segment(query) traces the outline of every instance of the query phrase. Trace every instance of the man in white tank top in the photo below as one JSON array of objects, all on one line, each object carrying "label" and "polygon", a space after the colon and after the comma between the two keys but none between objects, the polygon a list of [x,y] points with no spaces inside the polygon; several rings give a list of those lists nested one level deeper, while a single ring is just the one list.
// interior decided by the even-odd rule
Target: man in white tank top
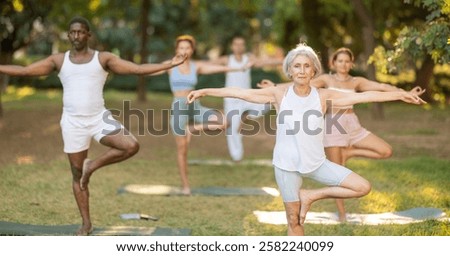
[{"label": "man in white tank top", "polygon": [[[5,65],[0,65],[0,73],[15,76],[44,76],[57,71],[63,87],[63,112],[61,120],[61,126],[64,144],[64,151],[68,156],[73,178],[72,185],[74,194],[82,220],[81,228],[77,231],[76,235],[89,235],[93,230],[89,210],[89,192],[88,185],[90,177],[95,171],[104,166],[125,160],[138,152],[139,145],[136,139],[117,121],[112,118],[111,113],[104,107],[103,89],[108,73],[145,75],[171,68],[184,62],[185,56],[175,56],[169,64],[145,64],[139,65],[122,59],[109,52],[99,52],[92,49],[87,45],[91,35],[89,22],[85,18],[75,17],[69,23],[68,38],[73,48],[65,53],[55,54],[27,66]],[[87,159],[91,138],[110,148],[96,159]]]},{"label": "man in white tank top", "polygon": [[[226,131],[227,145],[228,145],[229,153],[233,161],[239,161],[243,159],[244,151],[242,140],[242,135],[240,132],[242,115],[247,115],[250,119],[264,115],[271,107],[267,104],[258,104],[232,98],[224,98],[224,111],[229,123],[229,126]],[[219,64],[226,65],[232,68],[241,68],[249,66],[258,67],[269,65],[281,65],[283,60],[273,59],[258,59],[252,54],[246,52],[246,43],[244,38],[240,36],[236,36],[232,38],[231,48],[232,54],[225,56],[223,56],[213,62]],[[248,89],[252,88],[251,81],[251,69],[246,69],[245,71],[231,72],[226,73],[225,87],[238,87],[244,89]]]}]

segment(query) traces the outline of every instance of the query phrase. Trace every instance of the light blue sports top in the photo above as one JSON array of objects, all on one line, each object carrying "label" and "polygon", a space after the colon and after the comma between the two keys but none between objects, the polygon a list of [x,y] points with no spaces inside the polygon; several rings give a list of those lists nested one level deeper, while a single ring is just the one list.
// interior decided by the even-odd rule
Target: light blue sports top
[{"label": "light blue sports top", "polygon": [[170,86],[172,91],[191,90],[193,90],[198,81],[197,77],[196,68],[195,64],[191,62],[190,65],[190,73],[188,74],[184,74],[180,73],[178,66],[174,67],[171,72],[169,76],[169,80]]}]

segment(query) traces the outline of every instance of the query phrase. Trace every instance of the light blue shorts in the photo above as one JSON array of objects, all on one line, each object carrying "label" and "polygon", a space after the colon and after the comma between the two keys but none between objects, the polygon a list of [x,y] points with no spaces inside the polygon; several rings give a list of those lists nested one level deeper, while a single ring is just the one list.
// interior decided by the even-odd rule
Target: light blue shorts
[{"label": "light blue shorts", "polygon": [[300,201],[299,196],[299,192],[302,185],[303,177],[310,178],[318,182],[328,186],[339,186],[344,180],[352,171],[345,167],[334,163],[326,159],[324,163],[316,170],[310,173],[302,174],[296,171],[290,171],[284,170],[274,166],[276,182],[277,182],[280,192],[284,202],[296,202]]},{"label": "light blue shorts", "polygon": [[221,115],[219,111],[202,106],[198,100],[197,100],[190,104],[187,104],[187,97],[175,97],[172,102],[171,114],[170,121],[170,125],[175,136],[185,136],[187,126],[193,121],[194,125],[195,124],[207,123],[213,116],[219,117]]}]

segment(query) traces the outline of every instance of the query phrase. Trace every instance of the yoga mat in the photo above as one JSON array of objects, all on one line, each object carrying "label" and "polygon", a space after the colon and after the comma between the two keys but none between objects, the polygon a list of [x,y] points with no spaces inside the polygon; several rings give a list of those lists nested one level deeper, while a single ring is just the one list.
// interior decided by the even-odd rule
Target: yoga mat
[{"label": "yoga mat", "polygon": [[[191,188],[191,195],[223,196],[251,196],[255,195],[260,196],[272,196],[276,197],[280,195],[277,189],[268,187],[256,188],[237,188],[215,187],[202,187],[200,188]],[[130,184],[123,187],[119,188],[118,193],[131,193],[147,195],[162,195],[166,196],[173,195],[183,195],[180,188],[171,186],[161,185]]]},{"label": "yoga mat", "polygon": [[[25,224],[10,222],[0,221],[0,235],[31,236],[43,236],[66,235],[74,235],[78,229],[80,225],[39,225]],[[191,234],[191,229],[164,228],[156,227],[136,227],[124,226],[102,227],[94,227],[94,230],[91,235],[98,236],[187,236]]]},{"label": "yoga mat", "polygon": [[[420,222],[430,219],[436,219],[445,221],[449,221],[449,218],[444,217],[447,215],[440,209],[434,208],[413,208],[403,211],[372,214],[367,214],[347,213],[347,224],[371,225],[394,224],[406,224]],[[305,223],[316,224],[324,224],[329,225],[336,224],[340,224],[337,213],[325,212],[307,212]],[[254,213],[258,219],[259,222],[268,224],[283,225],[287,224],[286,216],[284,211],[254,211]]]},{"label": "yoga mat", "polygon": [[187,161],[189,165],[201,165],[222,166],[229,166],[250,165],[273,167],[272,161],[272,159],[252,159],[244,160],[237,162],[231,161],[233,160],[219,159],[191,159]]}]

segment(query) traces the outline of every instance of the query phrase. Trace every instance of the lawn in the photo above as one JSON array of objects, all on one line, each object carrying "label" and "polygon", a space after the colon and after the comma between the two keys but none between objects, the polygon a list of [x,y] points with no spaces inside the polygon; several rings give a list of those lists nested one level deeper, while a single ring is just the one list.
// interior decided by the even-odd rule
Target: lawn
[{"label": "lawn", "polygon": [[[167,128],[167,117],[164,110],[170,107],[171,96],[163,93],[149,93],[147,103],[135,102],[135,93],[107,90],[105,96],[108,108],[120,110],[119,120],[136,135],[141,145],[141,150],[136,156],[124,162],[106,167],[92,176],[90,187],[91,195],[91,215],[95,226],[133,226],[189,228],[194,236],[249,235],[285,235],[287,226],[260,224],[253,214],[254,210],[283,211],[282,198],[259,196],[223,197],[201,196],[179,197],[151,196],[132,194],[119,194],[117,189],[126,184],[158,184],[179,186],[179,179],[176,164],[175,145],[173,135],[150,135],[151,128],[163,131]],[[66,155],[62,151],[62,142],[59,125],[62,105],[60,90],[27,92],[25,96],[12,92],[4,97],[5,118],[0,125],[0,213],[0,220],[30,224],[79,224],[80,219],[71,190],[71,176]],[[418,207],[429,207],[440,208],[450,215],[450,113],[450,109],[427,108],[397,103],[384,103],[385,121],[371,120],[369,104],[357,106],[356,110],[364,126],[390,143],[394,150],[394,157],[386,160],[351,159],[348,164],[350,168],[371,181],[373,189],[365,198],[345,200],[348,213],[375,213],[397,211]],[[231,166],[190,166],[190,179],[192,187],[220,186],[227,187],[276,187],[272,168],[249,165]],[[399,225],[360,226],[350,224],[330,225],[306,225],[305,230],[308,235],[321,236],[344,236],[351,235],[366,236],[409,235],[413,236],[436,235],[450,235],[449,222],[427,221],[422,223]],[[190,148],[189,157],[199,159],[229,159],[224,134],[209,136],[204,134],[193,138]],[[244,137],[246,159],[270,159],[274,144],[274,136],[261,129],[257,134]],[[119,219],[121,213],[138,212],[157,216],[161,219],[156,222]],[[336,211],[333,200],[326,200],[313,204],[312,211]],[[221,108],[222,99],[204,98],[203,104],[210,107]],[[106,149],[93,141],[89,156],[94,157]],[[274,117],[267,116],[257,121],[263,127],[269,127]],[[318,187],[315,183],[307,180],[304,184],[308,187]],[[138,110],[145,114],[139,119]]]}]

